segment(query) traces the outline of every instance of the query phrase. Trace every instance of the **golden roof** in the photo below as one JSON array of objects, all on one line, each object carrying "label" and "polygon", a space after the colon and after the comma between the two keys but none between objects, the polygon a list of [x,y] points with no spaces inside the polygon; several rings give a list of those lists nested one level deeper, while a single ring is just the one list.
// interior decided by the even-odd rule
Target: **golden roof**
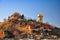
[{"label": "golden roof", "polygon": [[38,17],[43,16],[43,14],[38,14]]}]

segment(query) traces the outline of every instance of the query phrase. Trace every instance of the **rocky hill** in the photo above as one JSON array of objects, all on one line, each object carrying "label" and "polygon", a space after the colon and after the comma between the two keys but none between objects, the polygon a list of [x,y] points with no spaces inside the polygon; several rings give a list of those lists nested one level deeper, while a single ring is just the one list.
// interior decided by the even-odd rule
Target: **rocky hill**
[{"label": "rocky hill", "polygon": [[[34,35],[34,36],[43,34],[43,37],[49,36],[53,36],[51,35],[55,36],[60,37],[60,29],[56,27],[54,27],[51,25],[47,23],[41,23],[33,19],[27,19],[23,16],[25,15],[22,15],[17,12],[13,13],[10,17],[9,15],[8,19],[4,19],[4,21],[2,22],[0,22],[0,38],[2,38],[3,36],[3,38],[7,36],[5,35],[10,33],[12,35],[13,34],[15,36],[19,37],[20,34],[24,34],[22,35],[26,34],[30,34]],[[3,34],[3,32],[4,32],[4,33]]]}]

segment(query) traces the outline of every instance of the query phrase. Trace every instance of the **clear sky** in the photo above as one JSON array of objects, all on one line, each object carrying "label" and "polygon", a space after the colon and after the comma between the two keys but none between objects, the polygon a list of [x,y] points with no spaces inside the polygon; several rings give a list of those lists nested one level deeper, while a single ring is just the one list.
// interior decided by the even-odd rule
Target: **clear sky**
[{"label": "clear sky", "polygon": [[54,25],[55,26],[60,27],[60,0],[0,0],[0,21],[3,21],[4,18],[6,18],[11,15],[15,12],[19,12],[20,14],[24,14],[26,18],[30,18],[38,20],[36,19],[38,19],[37,15],[40,13],[42,13],[44,15],[43,20],[44,23],[47,22],[50,24]]}]

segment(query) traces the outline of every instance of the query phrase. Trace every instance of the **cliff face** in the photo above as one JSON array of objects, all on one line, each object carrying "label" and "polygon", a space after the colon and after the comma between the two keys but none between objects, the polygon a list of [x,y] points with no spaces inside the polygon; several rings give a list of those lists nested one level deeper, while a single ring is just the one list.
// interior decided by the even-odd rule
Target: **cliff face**
[{"label": "cliff face", "polygon": [[[16,12],[12,15],[8,17],[8,19],[4,20],[4,22],[0,22],[0,32],[2,30],[3,33],[4,31],[8,31],[15,35],[19,33],[21,34],[21,33],[28,33],[28,34],[40,34],[41,33],[41,30],[45,30],[45,31],[43,31],[42,33],[45,32],[45,33],[48,33],[52,35],[53,34],[53,32],[55,32],[55,34],[54,35],[59,35],[59,33],[57,34],[56,32],[59,32],[58,30],[59,30],[59,28],[57,28],[56,32],[55,32],[55,28],[54,27],[46,23],[39,23],[39,22],[37,22],[36,20],[33,20],[33,19],[28,19],[28,20],[26,18],[24,18],[24,15],[22,15]],[[1,34],[1,35],[4,35],[5,33]],[[51,31],[48,30],[49,28]],[[18,30],[17,32],[16,30]],[[15,33],[17,33],[15,34]],[[36,30],[35,30],[36,29]],[[47,31],[46,31],[47,30]],[[54,30],[54,31],[53,30]],[[16,31],[16,32],[15,32]],[[15,33],[14,32],[15,32]],[[21,33],[20,33],[21,32]]]}]

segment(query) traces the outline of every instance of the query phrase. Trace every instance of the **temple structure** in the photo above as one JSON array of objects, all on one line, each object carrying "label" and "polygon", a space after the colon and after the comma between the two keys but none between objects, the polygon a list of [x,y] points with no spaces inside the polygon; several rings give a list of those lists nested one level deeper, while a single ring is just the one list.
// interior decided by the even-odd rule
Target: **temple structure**
[{"label": "temple structure", "polygon": [[38,14],[38,22],[43,23],[43,14]]}]

